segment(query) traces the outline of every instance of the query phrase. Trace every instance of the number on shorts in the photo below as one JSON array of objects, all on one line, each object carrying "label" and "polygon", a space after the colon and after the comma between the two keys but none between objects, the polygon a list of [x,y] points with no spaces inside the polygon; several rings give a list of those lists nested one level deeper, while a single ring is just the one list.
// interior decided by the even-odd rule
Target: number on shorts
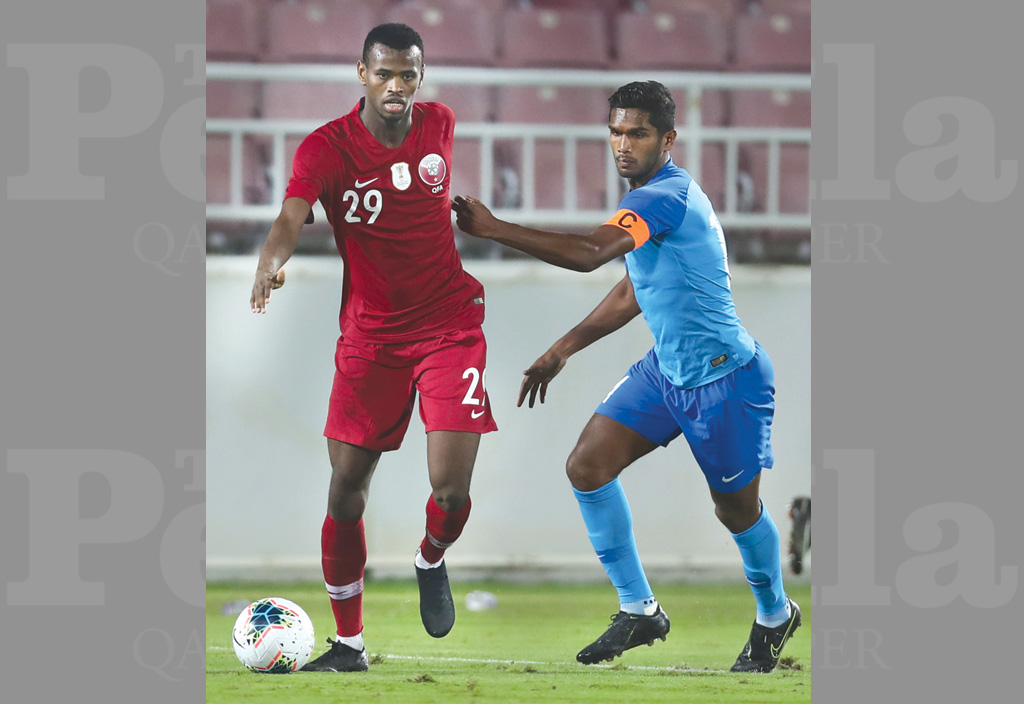
[{"label": "number on shorts", "polygon": [[481,387],[482,397],[486,397],[486,369],[482,373],[475,368],[467,368],[461,377],[464,379],[471,377],[469,388],[462,402],[465,405],[482,405],[483,401],[473,397],[478,385]]}]

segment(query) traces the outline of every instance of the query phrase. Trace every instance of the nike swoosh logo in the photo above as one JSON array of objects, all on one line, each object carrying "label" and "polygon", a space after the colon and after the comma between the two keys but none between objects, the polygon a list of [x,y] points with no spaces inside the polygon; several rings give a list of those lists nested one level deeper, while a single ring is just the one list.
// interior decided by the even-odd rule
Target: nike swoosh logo
[{"label": "nike swoosh logo", "polygon": [[723,478],[723,483],[728,483],[734,480],[738,477],[743,474],[743,471],[740,472],[732,476],[727,478]]},{"label": "nike swoosh logo", "polygon": [[485,411],[481,410],[482,411],[471,411],[471,418],[475,419],[478,418],[483,415]]},{"label": "nike swoosh logo", "polygon": [[361,188],[370,184],[379,179],[379,176],[364,182],[361,182],[358,180],[355,181],[355,188]]},{"label": "nike swoosh logo", "polygon": [[791,618],[789,626],[781,641],[781,645],[777,648],[774,644],[770,644],[770,650],[773,659],[778,659],[780,656],[782,648],[785,644],[790,636],[791,636],[796,619],[795,618]]}]

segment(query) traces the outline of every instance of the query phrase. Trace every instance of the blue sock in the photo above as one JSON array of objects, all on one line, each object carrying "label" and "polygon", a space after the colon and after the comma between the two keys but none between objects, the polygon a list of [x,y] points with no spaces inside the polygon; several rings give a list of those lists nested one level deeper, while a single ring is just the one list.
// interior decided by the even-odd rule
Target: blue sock
[{"label": "blue sock", "polygon": [[738,534],[732,534],[741,554],[745,574],[753,592],[757,605],[757,622],[772,627],[783,623],[788,616],[788,599],[783,587],[779,533],[766,507],[762,504],[760,518],[750,528]]},{"label": "blue sock", "polygon": [[642,567],[634,540],[631,512],[624,492],[618,478],[596,490],[585,492],[573,488],[593,547],[607,574],[618,592],[620,605],[629,605],[632,611],[640,602],[641,614],[646,601],[654,605],[653,593]]}]

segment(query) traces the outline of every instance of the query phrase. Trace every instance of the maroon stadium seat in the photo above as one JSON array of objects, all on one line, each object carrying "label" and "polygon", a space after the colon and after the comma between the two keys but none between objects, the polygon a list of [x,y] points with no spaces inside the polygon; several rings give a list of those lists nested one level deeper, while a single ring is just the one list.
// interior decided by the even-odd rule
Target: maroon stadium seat
[{"label": "maroon stadium seat", "polygon": [[[257,82],[209,81],[207,85],[207,118],[253,119],[259,117],[259,104],[260,86]],[[221,204],[230,202],[230,136],[221,134],[208,134],[207,139],[207,201]],[[266,141],[252,136],[243,138],[243,202],[250,203],[264,202],[267,194],[267,187],[264,169],[265,162],[262,144]]]},{"label": "maroon stadium seat", "polygon": [[[497,114],[498,122],[544,124],[603,124],[607,118],[609,89],[572,87],[558,87],[506,86],[499,88]],[[607,143],[588,140],[577,142],[577,207],[584,209],[603,209],[606,186],[605,171],[609,150]],[[535,148],[535,205],[539,208],[562,208],[565,203],[564,180],[564,151],[560,140],[537,140]],[[500,144],[495,163],[500,168],[510,168],[522,178],[522,153],[520,142]]]},{"label": "maroon stadium seat", "polygon": [[744,10],[747,0],[645,0],[644,5],[649,12],[682,12],[695,11],[718,16],[727,19],[734,18]]},{"label": "maroon stadium seat", "polygon": [[248,119],[259,117],[260,97],[260,83],[253,81],[231,81],[211,80],[207,82],[206,95],[206,113],[208,118],[225,118]]},{"label": "maroon stadium seat", "polygon": [[[719,210],[724,209],[725,175],[725,164],[724,147],[720,144],[705,144],[701,151],[701,175],[698,183],[707,195],[715,208]],[[691,164],[687,160],[686,144],[682,141],[677,141],[671,153],[675,164],[690,171]]]},{"label": "maroon stadium seat", "polygon": [[[208,203],[225,204],[230,203],[230,135],[208,134],[206,138],[206,186]],[[243,139],[243,181],[243,203],[250,204],[265,203],[268,199],[269,191],[265,173],[264,156],[256,141]]]},{"label": "maroon stadium seat", "polygon": [[442,84],[430,83],[428,74],[427,79],[417,94],[416,99],[421,102],[440,102],[451,108],[455,113],[457,123],[478,122],[486,122],[491,120],[493,116],[493,88],[489,86]]},{"label": "maroon stadium seat", "polygon": [[207,0],[206,13],[206,49],[208,61],[257,61],[263,53],[262,14],[265,3],[242,0]]},{"label": "maroon stadium seat", "polygon": [[713,14],[690,12],[621,13],[616,20],[617,69],[635,69],[686,70],[719,70],[727,68],[729,46],[726,20]]},{"label": "maroon stadium seat", "polygon": [[481,173],[480,166],[482,149],[480,139],[469,139],[456,137],[453,148],[450,196],[459,195],[470,195],[487,200],[481,191]]},{"label": "maroon stadium seat", "polygon": [[[786,214],[797,214],[809,212],[809,149],[807,145],[780,144],[779,212]],[[768,168],[768,147],[764,144],[743,144],[740,149],[740,170],[749,173],[753,180],[755,197],[755,210],[759,212],[767,212]]]},{"label": "maroon stadium seat", "polygon": [[503,15],[501,28],[502,44],[500,64],[507,67],[556,67],[579,68],[606,68],[610,61],[609,41],[606,20],[603,14],[596,10],[510,10]]},{"label": "maroon stadium seat", "polygon": [[484,10],[496,18],[515,0],[393,0],[391,4],[415,8],[430,7],[459,10],[468,8]]},{"label": "maroon stadium seat", "polygon": [[288,81],[269,81],[264,86],[263,116],[267,119],[305,119],[318,121],[322,124],[348,113],[364,94],[364,87],[358,83],[343,83]]},{"label": "maroon stadium seat", "polygon": [[363,42],[369,30],[378,23],[379,17],[375,3],[355,0],[304,0],[300,2],[278,2],[271,7],[268,14],[269,41],[268,60],[276,62],[341,62],[354,63],[361,58]]},{"label": "maroon stadium seat", "polygon": [[484,9],[472,6],[447,8],[439,4],[419,3],[415,6],[399,5],[392,6],[385,14],[385,21],[403,23],[415,28],[423,40],[425,61],[428,66],[435,65],[490,66],[496,62],[496,40],[497,22],[495,14]]},{"label": "maroon stadium seat", "polygon": [[760,0],[760,9],[763,14],[811,14],[811,0]]},{"label": "maroon stadium seat", "polygon": [[811,124],[811,95],[809,91],[762,90],[760,91],[733,91],[732,96],[732,121],[733,126],[754,127],[794,127],[809,128]]},{"label": "maroon stadium seat", "polygon": [[740,16],[736,22],[736,53],[734,69],[750,71],[780,71],[809,72],[811,65],[811,20],[809,15],[789,15],[774,14],[757,16]]}]

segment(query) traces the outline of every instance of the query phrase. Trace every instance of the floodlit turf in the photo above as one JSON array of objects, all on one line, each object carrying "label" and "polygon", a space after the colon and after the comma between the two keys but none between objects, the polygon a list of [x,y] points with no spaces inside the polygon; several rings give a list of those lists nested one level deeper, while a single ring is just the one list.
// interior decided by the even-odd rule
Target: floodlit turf
[{"label": "floodlit turf", "polygon": [[[457,622],[449,636],[436,640],[425,634],[419,619],[417,585],[411,581],[368,581],[364,598],[364,634],[371,663],[369,673],[298,673],[287,675],[266,675],[247,672],[236,659],[231,646],[231,630],[236,614],[221,614],[224,603],[270,596],[287,597],[302,606],[314,621],[317,642],[314,658],[328,648],[324,639],[335,632],[329,604],[323,584],[209,584],[207,591],[207,703],[254,704],[286,702],[290,704],[383,702],[387,704],[565,702],[597,704],[719,702],[761,704],[811,702],[810,591],[806,585],[789,586],[788,591],[802,606],[803,626],[785,648],[782,666],[770,674],[733,674],[728,671],[747,638],[753,616],[753,599],[747,585],[655,584],[656,593],[673,624],[667,641],[630,650],[611,664],[585,666],[575,663],[575,653],[602,633],[618,605],[611,585],[524,585],[503,583],[453,582]],[[486,611],[470,612],[465,606],[465,595],[476,588],[496,594],[499,605]]]}]

